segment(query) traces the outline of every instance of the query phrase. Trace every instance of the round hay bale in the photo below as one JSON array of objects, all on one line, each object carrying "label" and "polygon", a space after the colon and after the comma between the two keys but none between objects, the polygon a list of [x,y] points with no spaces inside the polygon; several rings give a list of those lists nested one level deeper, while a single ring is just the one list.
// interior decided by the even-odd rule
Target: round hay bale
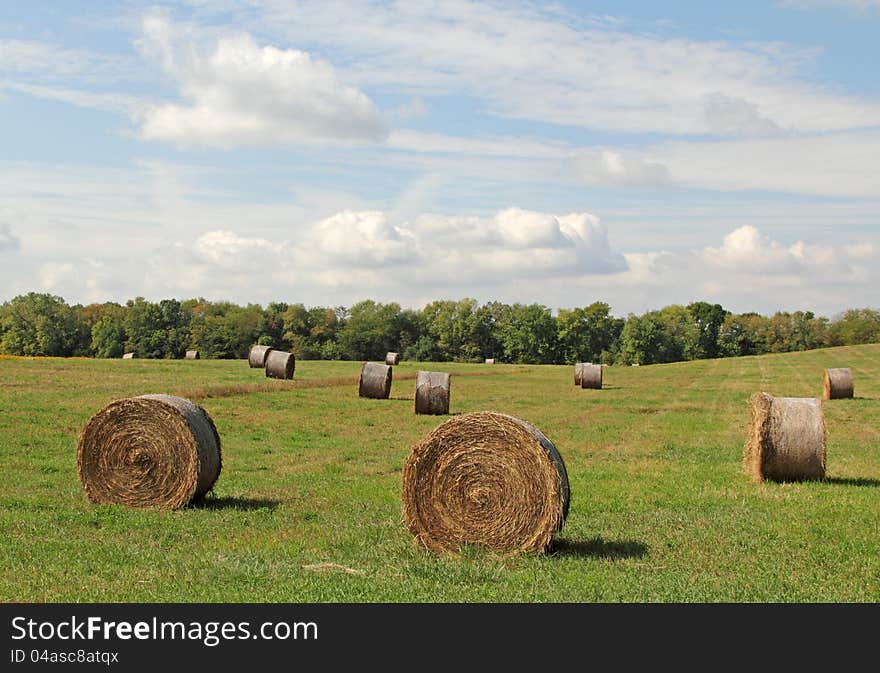
[{"label": "round hay bale", "polygon": [[418,543],[435,552],[457,552],[464,544],[477,544],[498,552],[509,553],[546,550],[555,531],[561,530],[568,512],[570,495],[567,474],[563,460],[551,441],[535,427],[522,419],[496,412],[474,412],[451,418],[440,425],[413,447],[404,467],[403,478],[403,507],[406,525]]},{"label": "round hay bale", "polygon": [[824,375],[823,379],[824,387],[824,398],[828,399],[849,398],[853,398],[854,388],[851,370],[848,368],[831,368],[824,370]]},{"label": "round hay bale", "polygon": [[743,458],[745,471],[759,481],[769,480],[780,481],[821,480],[825,478],[826,462],[825,424],[821,400],[813,398],[789,398],[775,397],[759,391],[751,397],[751,424]]},{"label": "round hay bale", "polygon": [[204,495],[212,488],[220,473],[221,463],[220,439],[212,420],[205,410],[189,400],[169,395],[145,395],[115,401],[93,416],[81,431],[77,448],[77,473],[89,499],[97,503],[113,503],[134,507],[179,508]]},{"label": "round hay bale", "polygon": [[130,352],[123,354],[122,359],[134,359],[137,355],[133,352]]},{"label": "round hay bale", "polygon": [[438,372],[418,371],[415,392],[415,414],[424,414],[444,415],[449,413],[451,375],[446,372]]},{"label": "round hay bale", "polygon": [[274,349],[268,346],[262,345],[253,345],[249,352],[248,358],[249,366],[252,368],[264,368],[266,359],[269,353],[273,351]]},{"label": "round hay bale", "polygon": [[389,352],[386,354],[385,363],[387,365],[398,365],[400,361],[400,354],[396,352]]},{"label": "round hay bale", "polygon": [[602,389],[603,367],[597,364],[583,363],[581,371],[581,387],[584,389]]},{"label": "round hay bale", "polygon": [[359,380],[359,396],[364,397],[378,399],[387,399],[390,393],[392,382],[392,369],[390,365],[368,362],[364,362]]},{"label": "round hay bale", "polygon": [[495,358],[486,358],[485,360],[485,364],[495,365]]},{"label": "round hay bale", "polygon": [[190,360],[196,360],[200,359],[200,355],[198,350],[188,350],[185,355],[185,359]]},{"label": "round hay bale", "polygon": [[588,363],[579,362],[575,363],[574,378],[574,383],[577,387],[582,385],[582,374],[584,366],[592,363]]},{"label": "round hay bale", "polygon": [[276,350],[271,350],[267,355],[265,359],[265,376],[280,379],[292,379],[294,375],[295,365],[295,359],[294,354],[288,352]]}]

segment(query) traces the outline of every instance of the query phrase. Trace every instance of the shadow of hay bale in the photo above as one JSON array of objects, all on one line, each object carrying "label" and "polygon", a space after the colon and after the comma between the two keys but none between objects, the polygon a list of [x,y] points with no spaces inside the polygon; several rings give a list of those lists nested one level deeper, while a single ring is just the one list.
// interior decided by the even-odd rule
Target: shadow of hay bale
[{"label": "shadow of hay bale", "polygon": [[824,483],[840,485],[868,487],[880,487],[880,479],[866,478],[855,478],[833,477],[826,477]]},{"label": "shadow of hay bale", "polygon": [[648,552],[648,547],[645,543],[633,540],[619,541],[605,541],[600,535],[590,540],[584,540],[554,539],[548,551],[550,556],[584,558],[605,558],[615,560],[620,559],[644,557]]},{"label": "shadow of hay bale", "polygon": [[263,509],[274,510],[280,505],[281,501],[272,499],[258,499],[228,496],[222,497],[207,497],[191,503],[190,507],[194,509],[199,509],[220,510],[231,509],[245,511],[250,511]]}]

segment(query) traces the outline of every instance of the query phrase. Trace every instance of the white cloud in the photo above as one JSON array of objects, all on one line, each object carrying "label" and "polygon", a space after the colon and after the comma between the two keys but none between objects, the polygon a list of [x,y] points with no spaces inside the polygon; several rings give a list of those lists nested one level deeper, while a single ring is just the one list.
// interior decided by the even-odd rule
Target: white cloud
[{"label": "white cloud", "polygon": [[405,95],[434,96],[468,95],[484,103],[489,111],[502,116],[613,131],[648,132],[683,135],[785,132],[822,132],[876,126],[880,113],[879,101],[841,94],[830,87],[805,83],[800,69],[815,53],[776,43],[738,45],[722,42],[645,35],[564,20],[564,16],[531,4],[458,2],[381,5],[372,2],[300,3],[294,8],[282,0],[260,0],[253,26],[296,43],[309,42],[338,54],[353,82]]},{"label": "white cloud", "polygon": [[627,187],[658,187],[669,183],[669,169],[663,164],[650,158],[639,156],[636,152],[602,149],[581,152],[574,162],[575,171],[581,179],[593,184]]},{"label": "white cloud", "polygon": [[216,39],[207,51],[194,37],[158,13],[144,18],[141,47],[146,57],[158,59],[186,102],[159,105],[145,112],[141,132],[145,139],[175,142],[182,145],[201,144],[222,147],[241,145],[275,145],[281,143],[299,143],[382,140],[386,131],[377,108],[364,93],[341,82],[333,66],[296,49],[280,49],[270,45],[261,46],[248,34],[225,35]]},{"label": "white cloud", "polygon": [[27,74],[62,81],[75,76],[78,80],[91,82],[116,80],[127,76],[131,66],[130,60],[125,56],[98,53],[87,50],[67,48],[49,43],[30,40],[0,39],[0,73],[11,75]]},{"label": "white cloud", "polygon": [[0,222],[0,252],[16,250],[20,248],[20,240],[12,231],[11,226],[7,223]]}]

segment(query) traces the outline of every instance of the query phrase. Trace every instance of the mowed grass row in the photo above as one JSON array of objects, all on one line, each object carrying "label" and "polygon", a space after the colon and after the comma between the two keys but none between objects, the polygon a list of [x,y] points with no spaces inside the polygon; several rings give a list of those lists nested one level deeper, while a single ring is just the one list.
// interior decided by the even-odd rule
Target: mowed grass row
[{"label": "mowed grass row", "polygon": [[[242,361],[0,359],[0,600],[38,602],[83,601],[381,602],[794,601],[880,601],[880,344],[787,354],[605,370],[603,391],[575,388],[572,367],[403,363],[395,368],[391,400],[370,400],[357,397],[359,363],[301,361],[294,381],[269,381]],[[413,415],[414,375],[418,368],[452,371],[451,414],[496,409],[533,422],[553,441],[566,461],[572,491],[571,512],[552,554],[503,557],[470,548],[460,557],[437,557],[416,547],[402,522],[401,470],[410,448],[444,418]],[[172,512],[135,510],[88,503],[75,472],[76,436],[89,417],[114,399],[157,391],[185,395],[207,408],[222,438],[223,470],[213,492],[202,505]],[[779,396],[820,397],[824,367],[852,367],[856,398],[824,403],[828,437],[828,481],[821,483],[755,484],[742,473],[742,449],[749,421],[748,396],[761,389]]]}]

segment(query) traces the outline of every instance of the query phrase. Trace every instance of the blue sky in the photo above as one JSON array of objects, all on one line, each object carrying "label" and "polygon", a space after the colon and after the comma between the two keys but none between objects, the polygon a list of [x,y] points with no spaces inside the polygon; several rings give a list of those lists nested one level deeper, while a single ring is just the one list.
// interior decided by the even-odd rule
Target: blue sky
[{"label": "blue sky", "polygon": [[0,301],[30,290],[52,292],[72,302],[199,296],[217,300],[349,305],[366,297],[415,307],[442,298],[538,302],[557,309],[608,300],[617,316],[697,300],[717,301],[733,311],[811,310],[830,316],[847,307],[876,306],[873,290],[880,278],[880,24],[880,0],[796,0],[719,4],[700,2],[296,2],[272,0],[192,2],[42,2],[4,3],[0,15]]}]

